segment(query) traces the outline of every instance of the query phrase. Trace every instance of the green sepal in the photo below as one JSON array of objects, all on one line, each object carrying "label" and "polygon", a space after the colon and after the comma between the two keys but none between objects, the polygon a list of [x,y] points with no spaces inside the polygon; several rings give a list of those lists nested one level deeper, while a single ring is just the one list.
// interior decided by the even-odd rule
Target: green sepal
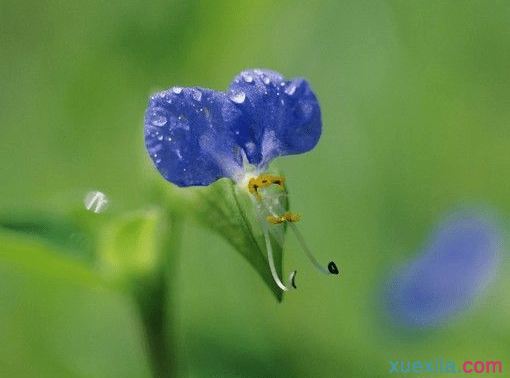
[{"label": "green sepal", "polygon": [[[173,199],[172,203],[181,211],[192,215],[199,223],[223,236],[250,264],[257,271],[278,301],[282,300],[283,292],[276,284],[271,274],[267,254],[263,228],[265,220],[257,212],[256,199],[244,189],[240,188],[232,179],[224,178],[206,187],[199,187],[177,188],[164,182],[167,197]],[[283,246],[278,243],[274,237],[270,234],[275,266],[279,276],[282,277],[282,258]],[[281,205],[284,209],[288,210],[287,192],[284,188]],[[281,230],[285,233],[285,225],[280,225]]]}]

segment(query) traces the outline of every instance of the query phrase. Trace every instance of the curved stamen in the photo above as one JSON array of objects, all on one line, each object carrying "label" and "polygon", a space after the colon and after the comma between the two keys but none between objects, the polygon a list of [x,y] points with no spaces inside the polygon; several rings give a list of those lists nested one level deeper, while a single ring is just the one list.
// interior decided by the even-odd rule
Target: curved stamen
[{"label": "curved stamen", "polygon": [[284,291],[288,291],[296,289],[295,280],[296,270],[292,271],[289,277],[290,284],[286,286],[280,279],[277,274],[274,262],[271,243],[269,237],[268,231],[264,228],[264,234],[266,246],[271,273],[276,284]]},{"label": "curved stamen", "polygon": [[[328,264],[327,269],[322,266],[317,260],[312,253],[308,247],[302,235],[296,225],[292,222],[286,222],[291,227],[297,238],[300,245],[307,256],[314,266],[322,273],[328,275],[338,275],[339,271],[334,261],[330,261]],[[273,217],[280,218],[271,207],[262,202],[262,205]],[[278,201],[273,203],[277,206],[280,213],[284,213],[285,210]]]},{"label": "curved stamen", "polygon": [[335,263],[333,261],[329,261],[327,269],[322,266],[317,260],[312,253],[308,247],[302,235],[296,225],[290,222],[289,225],[294,232],[302,248],[309,259],[316,268],[317,269],[324,274],[329,275],[333,274],[334,275],[338,275],[339,271]]},{"label": "curved stamen", "polygon": [[[263,226],[271,272],[275,281],[282,290],[289,290],[290,286],[285,286],[278,277],[274,265],[272,254],[271,244],[269,240],[268,228],[267,223],[274,225],[285,223],[289,224],[296,236],[301,247],[316,269],[322,273],[328,275],[338,275],[339,271],[334,261],[330,261],[327,266],[327,269],[320,264],[308,247],[302,235],[294,223],[299,220],[300,216],[286,211],[278,200],[269,196],[262,197],[258,191],[259,188],[265,188],[276,183],[281,190],[283,188],[285,179],[281,176],[273,176],[268,174],[264,174],[251,179],[247,186],[249,192],[254,196],[254,200],[259,209],[257,215]],[[295,288],[294,280],[295,272],[293,270],[289,278],[293,287]],[[262,215],[263,212],[270,214],[264,218]],[[283,239],[277,241],[283,246]]]}]

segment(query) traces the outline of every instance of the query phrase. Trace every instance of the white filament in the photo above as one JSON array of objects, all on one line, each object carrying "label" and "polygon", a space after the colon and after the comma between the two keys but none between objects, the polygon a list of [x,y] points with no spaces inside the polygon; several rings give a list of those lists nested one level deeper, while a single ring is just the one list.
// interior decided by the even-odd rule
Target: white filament
[{"label": "white filament", "polygon": [[[303,236],[297,227],[293,222],[288,222],[288,224],[291,228],[295,234],[298,241],[301,247],[304,252],[316,269],[322,273],[327,275],[331,275],[332,273],[321,265],[308,247]],[[263,203],[262,206],[272,215],[276,217],[279,216],[272,209]],[[286,211],[285,210],[278,201],[275,201],[275,205],[278,207],[278,211],[282,214]]]},{"label": "white filament", "polygon": [[295,289],[295,286],[293,286],[294,280],[296,274],[296,270],[292,271],[289,276],[289,280],[290,284],[285,286],[278,276],[275,266],[274,261],[271,244],[268,232],[265,228],[264,230],[264,234],[266,246],[271,273],[276,284],[284,291],[289,291]]}]

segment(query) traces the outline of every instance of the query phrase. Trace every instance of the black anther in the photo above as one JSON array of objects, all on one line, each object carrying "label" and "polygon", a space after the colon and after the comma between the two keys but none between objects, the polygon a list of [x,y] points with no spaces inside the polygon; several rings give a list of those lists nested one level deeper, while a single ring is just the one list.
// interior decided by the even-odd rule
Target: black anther
[{"label": "black anther", "polygon": [[339,271],[336,265],[332,260],[328,265],[328,269],[331,274],[338,275],[339,273]]}]

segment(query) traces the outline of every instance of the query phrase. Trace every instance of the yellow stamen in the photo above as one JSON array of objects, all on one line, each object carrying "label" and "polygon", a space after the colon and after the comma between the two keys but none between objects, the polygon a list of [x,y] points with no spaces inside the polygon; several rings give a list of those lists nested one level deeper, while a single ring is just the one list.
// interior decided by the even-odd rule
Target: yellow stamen
[{"label": "yellow stamen", "polygon": [[263,199],[258,191],[260,188],[265,188],[271,186],[272,184],[276,184],[280,190],[284,188],[285,177],[281,176],[274,176],[270,174],[262,174],[255,178],[251,178],[249,182],[247,187],[249,192],[257,198],[257,200]]},{"label": "yellow stamen", "polygon": [[282,216],[268,216],[266,219],[268,222],[275,225],[280,224],[286,222],[296,222],[300,220],[301,216],[298,214],[289,212],[285,212]]}]

